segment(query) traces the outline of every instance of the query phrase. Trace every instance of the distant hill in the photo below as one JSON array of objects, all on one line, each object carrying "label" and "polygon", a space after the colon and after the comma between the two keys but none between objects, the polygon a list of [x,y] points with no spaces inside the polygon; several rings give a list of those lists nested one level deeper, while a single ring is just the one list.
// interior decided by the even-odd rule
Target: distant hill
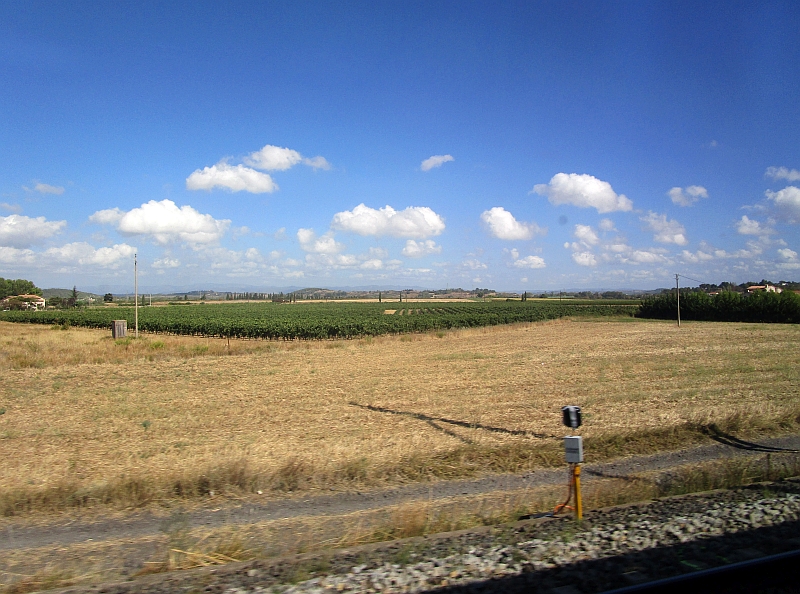
[{"label": "distant hill", "polygon": [[[53,297],[68,298],[72,297],[72,289],[50,288],[42,290],[42,296],[46,299]],[[85,292],[77,290],[78,299],[86,299],[91,297],[93,298],[102,300],[102,295]]]}]

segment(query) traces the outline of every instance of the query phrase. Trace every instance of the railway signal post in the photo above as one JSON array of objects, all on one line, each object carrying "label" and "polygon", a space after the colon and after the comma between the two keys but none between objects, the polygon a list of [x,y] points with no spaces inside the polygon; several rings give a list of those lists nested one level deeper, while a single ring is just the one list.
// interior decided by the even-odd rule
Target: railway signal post
[{"label": "railway signal post", "polygon": [[[564,438],[566,460],[571,466],[571,485],[570,494],[574,489],[575,501],[575,506],[574,508],[576,519],[582,520],[582,503],[580,481],[580,465],[583,461],[583,450],[582,437],[573,434]],[[566,406],[562,408],[562,423],[573,430],[578,428],[582,424],[580,407],[576,406]],[[566,503],[560,507],[566,507]]]}]

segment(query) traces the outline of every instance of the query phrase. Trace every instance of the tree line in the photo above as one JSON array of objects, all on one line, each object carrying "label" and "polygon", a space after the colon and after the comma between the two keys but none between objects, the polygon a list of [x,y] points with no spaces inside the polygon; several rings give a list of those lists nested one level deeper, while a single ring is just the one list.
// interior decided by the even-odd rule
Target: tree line
[{"label": "tree line", "polygon": [[[680,315],[683,320],[745,322],[792,323],[800,323],[800,295],[790,290],[785,290],[780,293],[775,292],[759,291],[749,295],[733,291],[722,291],[713,296],[701,291],[681,290],[680,297]],[[674,292],[670,293],[644,299],[637,317],[663,319],[676,319],[678,304],[677,296]]]},{"label": "tree line", "polygon": [[0,276],[0,300],[10,296],[25,295],[42,295],[42,290],[35,286],[35,284],[31,281],[23,279],[5,279]]},{"label": "tree line", "polygon": [[[696,292],[715,293],[726,292],[747,293],[749,288],[753,286],[773,286],[781,288],[783,290],[795,291],[800,290],[800,282],[781,280],[776,282],[764,279],[758,282],[750,281],[739,284],[731,282],[723,282],[719,284],[707,283],[701,283],[698,287],[694,288],[689,287],[685,288],[689,292]],[[673,292],[675,288],[665,288],[661,290],[661,294],[667,294]],[[681,295],[685,289],[681,288]]]}]

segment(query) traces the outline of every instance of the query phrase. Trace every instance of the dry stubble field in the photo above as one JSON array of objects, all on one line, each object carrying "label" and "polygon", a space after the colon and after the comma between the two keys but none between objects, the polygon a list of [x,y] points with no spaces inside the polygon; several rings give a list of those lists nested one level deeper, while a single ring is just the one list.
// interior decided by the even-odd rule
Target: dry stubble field
[{"label": "dry stubble field", "polygon": [[702,427],[713,423],[740,436],[793,430],[799,422],[800,326],[686,322],[680,329],[668,322],[623,319],[583,319],[345,341],[271,343],[160,336],[114,342],[106,331],[0,323],[0,411],[0,508],[5,516],[102,504],[118,507],[218,495],[357,488],[403,482],[528,469],[562,463],[560,406],[572,403],[584,407],[587,460],[673,448],[704,439]]}]

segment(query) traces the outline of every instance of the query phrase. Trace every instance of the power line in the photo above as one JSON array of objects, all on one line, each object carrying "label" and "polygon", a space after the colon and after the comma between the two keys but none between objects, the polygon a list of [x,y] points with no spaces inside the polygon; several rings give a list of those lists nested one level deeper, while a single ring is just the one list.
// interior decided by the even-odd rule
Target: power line
[{"label": "power line", "polygon": [[690,280],[703,284],[705,282],[698,279],[695,279],[681,274],[677,274],[677,276]]}]

